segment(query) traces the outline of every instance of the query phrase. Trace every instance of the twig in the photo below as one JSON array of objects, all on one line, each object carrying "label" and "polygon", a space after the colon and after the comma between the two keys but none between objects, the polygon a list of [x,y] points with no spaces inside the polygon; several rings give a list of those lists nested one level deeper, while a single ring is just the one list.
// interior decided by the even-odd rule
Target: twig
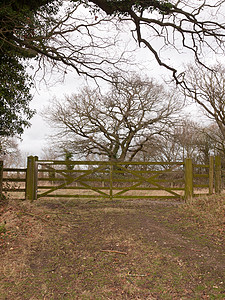
[{"label": "twig", "polygon": [[41,217],[41,216],[30,213],[23,211],[21,212],[24,214],[29,215],[33,217],[41,219],[41,220],[46,222],[49,223],[49,221]]},{"label": "twig", "polygon": [[115,250],[99,250],[102,252],[116,253],[119,254],[126,255],[129,253]]},{"label": "twig", "polygon": [[45,273],[51,272],[55,272],[58,267],[58,266],[53,267],[55,268],[45,271]]},{"label": "twig", "polygon": [[145,274],[127,274],[127,276],[136,277],[146,277],[150,275]]},{"label": "twig", "polygon": [[126,277],[126,280],[132,284],[134,285],[134,283],[130,278]]},{"label": "twig", "polygon": [[61,221],[63,220],[59,217],[58,212],[56,215],[59,220]]}]

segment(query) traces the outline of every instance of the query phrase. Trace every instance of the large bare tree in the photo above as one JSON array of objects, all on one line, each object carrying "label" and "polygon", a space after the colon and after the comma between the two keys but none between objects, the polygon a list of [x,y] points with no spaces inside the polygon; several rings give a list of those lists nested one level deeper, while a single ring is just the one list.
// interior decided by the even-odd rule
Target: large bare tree
[{"label": "large bare tree", "polygon": [[186,73],[186,83],[188,87],[184,92],[186,96],[192,99],[198,103],[205,113],[211,120],[215,121],[220,130],[225,140],[225,76],[224,78],[225,71],[225,67],[221,64],[217,64],[211,67],[211,71],[196,67],[192,65],[189,67]]},{"label": "large bare tree", "polygon": [[117,82],[112,84],[110,91],[102,95],[98,90],[93,90],[86,88],[79,94],[75,94],[62,101],[54,100],[54,103],[45,112],[45,117],[51,124],[53,128],[57,128],[56,141],[57,145],[61,145],[62,149],[68,149],[70,152],[80,154],[85,158],[90,154],[95,154],[101,157],[106,157],[111,160],[126,160],[131,161],[149,140],[155,136],[160,136],[166,133],[172,122],[176,120],[178,111],[181,107],[177,96],[173,93],[168,93],[162,85],[157,84],[154,80],[142,79],[135,75],[125,81]]}]

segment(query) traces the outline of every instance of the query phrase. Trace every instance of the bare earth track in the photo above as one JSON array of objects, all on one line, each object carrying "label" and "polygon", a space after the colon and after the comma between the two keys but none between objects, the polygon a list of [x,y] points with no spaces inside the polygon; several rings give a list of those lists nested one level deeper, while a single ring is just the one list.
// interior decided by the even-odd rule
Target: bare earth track
[{"label": "bare earth track", "polygon": [[183,204],[178,201],[152,201],[145,200],[116,201],[56,200],[39,200],[33,204],[25,202],[12,202],[1,210],[0,225],[6,221],[5,229],[1,232],[0,265],[0,275],[1,279],[0,294],[0,299],[123,299],[225,299],[225,269],[224,224],[218,217],[212,227],[193,211],[186,209]]}]

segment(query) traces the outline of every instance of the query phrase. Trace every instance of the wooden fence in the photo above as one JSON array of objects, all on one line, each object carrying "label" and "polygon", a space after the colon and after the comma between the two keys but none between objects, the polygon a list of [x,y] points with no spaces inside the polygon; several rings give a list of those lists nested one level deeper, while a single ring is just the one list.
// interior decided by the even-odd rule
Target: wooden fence
[{"label": "wooden fence", "polygon": [[23,169],[19,168],[4,168],[3,162],[0,162],[0,197],[4,193],[14,194],[18,198],[23,199],[34,200],[45,197],[82,198],[89,198],[93,199],[102,198],[117,199],[178,198],[182,198],[188,200],[195,196],[206,194],[221,193],[222,185],[222,179],[221,160],[219,156],[211,157],[208,165],[193,164],[192,160],[188,158],[183,162],[141,162],[83,161],[53,161],[40,160],[35,156],[29,156],[27,160],[27,168]]},{"label": "wooden fence", "polygon": [[26,189],[27,183],[26,176],[27,172],[27,168],[4,168],[3,163],[3,161],[0,161],[0,199],[2,199],[4,194],[11,193],[19,194],[19,197],[25,199]]}]

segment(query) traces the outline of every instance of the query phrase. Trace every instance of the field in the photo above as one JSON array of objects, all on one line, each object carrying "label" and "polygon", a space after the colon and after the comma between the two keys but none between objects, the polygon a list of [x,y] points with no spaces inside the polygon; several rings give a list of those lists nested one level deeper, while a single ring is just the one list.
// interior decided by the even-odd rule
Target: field
[{"label": "field", "polygon": [[224,196],[219,196],[215,196],[195,198],[189,205],[173,200],[126,200],[120,201],[92,200],[50,199],[38,200],[32,203],[25,201],[9,201],[7,205],[1,207],[0,226],[0,275],[1,273],[0,299],[152,299],[225,299],[225,277],[224,273],[225,263],[225,201]]}]

